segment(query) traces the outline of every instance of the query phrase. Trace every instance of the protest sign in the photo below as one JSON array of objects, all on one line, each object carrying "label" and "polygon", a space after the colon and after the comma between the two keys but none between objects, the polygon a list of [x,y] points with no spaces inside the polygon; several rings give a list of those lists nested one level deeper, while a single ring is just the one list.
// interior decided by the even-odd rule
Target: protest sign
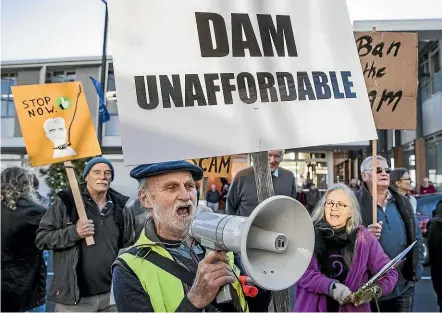
[{"label": "protest sign", "polygon": [[368,98],[345,0],[295,0],[267,1],[201,0],[175,1],[131,0],[127,1],[109,0],[109,6],[111,39],[118,97],[120,125],[125,165],[133,165],[148,162],[230,155],[285,148],[292,148],[361,141],[377,138]]},{"label": "protest sign", "polygon": [[187,160],[190,162],[202,168],[204,172],[204,177],[223,177],[228,178],[232,176],[232,168],[233,156],[222,156],[220,157],[213,157],[197,159],[193,159]]},{"label": "protest sign", "polygon": [[417,83],[418,45],[416,33],[378,32],[355,32],[355,39],[365,80],[376,127],[378,129],[416,129],[416,113]]},{"label": "protest sign", "polygon": [[[24,85],[11,87],[18,116],[28,156],[32,167],[63,162],[67,173],[69,184],[73,194],[76,209],[80,220],[88,220],[71,160],[101,155],[101,151],[82,86],[80,82],[69,82],[67,83],[57,83],[34,85]],[[91,235],[85,238],[87,246],[94,245],[94,240]]]},{"label": "protest sign", "polygon": [[11,87],[18,117],[28,155],[32,166],[38,166],[84,158],[97,155],[101,155],[101,151],[92,121],[81,82],[69,82],[67,83],[58,83],[34,85],[24,85]]}]

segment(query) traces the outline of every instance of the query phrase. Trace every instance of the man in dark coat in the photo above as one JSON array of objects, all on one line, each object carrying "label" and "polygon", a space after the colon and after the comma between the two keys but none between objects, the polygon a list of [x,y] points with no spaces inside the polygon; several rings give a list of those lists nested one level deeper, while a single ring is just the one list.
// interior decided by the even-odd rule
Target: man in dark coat
[{"label": "man in dark coat", "polygon": [[[413,242],[417,241],[414,247],[406,256],[405,262],[398,267],[398,282],[395,289],[388,295],[379,299],[380,312],[411,312],[412,308],[415,285],[420,279],[423,273],[424,254],[423,237],[409,200],[390,187],[390,176],[391,170],[388,166],[386,159],[381,156],[377,156],[377,166],[375,178],[372,174],[373,162],[373,157],[369,157],[364,160],[361,165],[361,173],[364,183],[356,194],[359,203],[364,226],[378,238],[383,249],[390,259],[394,258]],[[377,185],[377,222],[373,223],[373,214],[372,203],[373,201],[372,192],[373,180]],[[376,311],[376,306],[372,305],[372,311]]]},{"label": "man in dark coat", "polygon": [[435,211],[433,211],[433,218],[429,224],[428,229],[427,235],[427,239],[431,269],[431,276],[434,289],[437,295],[438,304],[440,308],[440,312],[442,312],[442,202],[439,202]]},{"label": "man in dark coat", "polygon": [[[111,266],[120,250],[132,244],[135,238],[134,221],[130,211],[125,206],[129,198],[109,187],[114,177],[114,170],[110,161],[102,157],[95,157],[86,164],[83,174],[83,178],[87,183],[80,185],[80,190],[88,220],[79,219],[76,209],[72,191],[69,189],[59,192],[53,204],[42,219],[37,233],[36,244],[41,249],[54,250],[54,275],[48,295],[48,299],[56,303],[55,311],[86,311],[90,312],[107,311],[115,311],[116,307],[111,302]],[[94,246],[87,246],[84,239],[89,236],[93,236],[95,242]]]}]

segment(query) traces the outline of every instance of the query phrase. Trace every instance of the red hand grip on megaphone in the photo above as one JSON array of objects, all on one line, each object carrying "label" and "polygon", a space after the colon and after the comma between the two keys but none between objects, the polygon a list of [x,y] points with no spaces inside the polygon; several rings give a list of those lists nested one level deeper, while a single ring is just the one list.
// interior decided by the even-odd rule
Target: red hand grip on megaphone
[{"label": "red hand grip on megaphone", "polygon": [[258,293],[258,288],[254,286],[245,285],[248,279],[248,277],[246,276],[240,276],[239,279],[240,283],[241,283],[244,295],[244,296],[251,297],[255,297]]}]

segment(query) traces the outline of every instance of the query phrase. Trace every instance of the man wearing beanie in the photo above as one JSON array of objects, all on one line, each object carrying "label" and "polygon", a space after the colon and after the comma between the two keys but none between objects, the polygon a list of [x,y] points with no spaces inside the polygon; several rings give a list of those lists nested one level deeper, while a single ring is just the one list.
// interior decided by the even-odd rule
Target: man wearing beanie
[{"label": "man wearing beanie", "polygon": [[[116,311],[115,305],[110,305],[111,273],[110,268],[117,256],[120,249],[130,246],[134,241],[135,237],[133,217],[125,205],[129,198],[112,189],[110,185],[114,178],[114,169],[111,162],[103,157],[95,157],[85,164],[83,175],[84,183],[80,184],[80,190],[88,220],[79,220],[73,196],[71,189],[62,190],[57,195],[52,205],[42,219],[37,233],[36,244],[39,249],[53,250],[54,274],[51,287],[48,293],[48,299],[56,303],[55,311],[86,311],[90,312],[107,311]],[[84,237],[93,236],[95,244],[87,247]]]}]

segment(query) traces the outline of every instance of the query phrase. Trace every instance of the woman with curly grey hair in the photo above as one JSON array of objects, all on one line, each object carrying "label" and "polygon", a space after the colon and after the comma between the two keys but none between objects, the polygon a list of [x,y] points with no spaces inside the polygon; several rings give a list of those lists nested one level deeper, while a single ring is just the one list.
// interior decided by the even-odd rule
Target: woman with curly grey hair
[{"label": "woman with curly grey hair", "polygon": [[317,205],[312,214],[312,218],[315,230],[315,246],[313,256],[310,265],[297,284],[296,300],[293,310],[297,312],[370,312],[370,301],[382,295],[386,295],[392,291],[397,281],[398,275],[396,268],[386,274],[375,284],[362,293],[355,293],[368,279],[369,275],[373,275],[390,261],[377,240],[367,229],[363,227],[358,202],[352,190],[344,184],[337,184],[330,187]]},{"label": "woman with curly grey hair", "polygon": [[1,287],[1,311],[10,311],[20,312],[34,310],[45,304],[46,288],[46,267],[43,256],[43,251],[39,250],[35,244],[36,232],[46,209],[37,203],[36,193],[33,184],[33,175],[26,169],[19,167],[11,167],[4,170],[1,174],[1,270],[2,274]]}]

